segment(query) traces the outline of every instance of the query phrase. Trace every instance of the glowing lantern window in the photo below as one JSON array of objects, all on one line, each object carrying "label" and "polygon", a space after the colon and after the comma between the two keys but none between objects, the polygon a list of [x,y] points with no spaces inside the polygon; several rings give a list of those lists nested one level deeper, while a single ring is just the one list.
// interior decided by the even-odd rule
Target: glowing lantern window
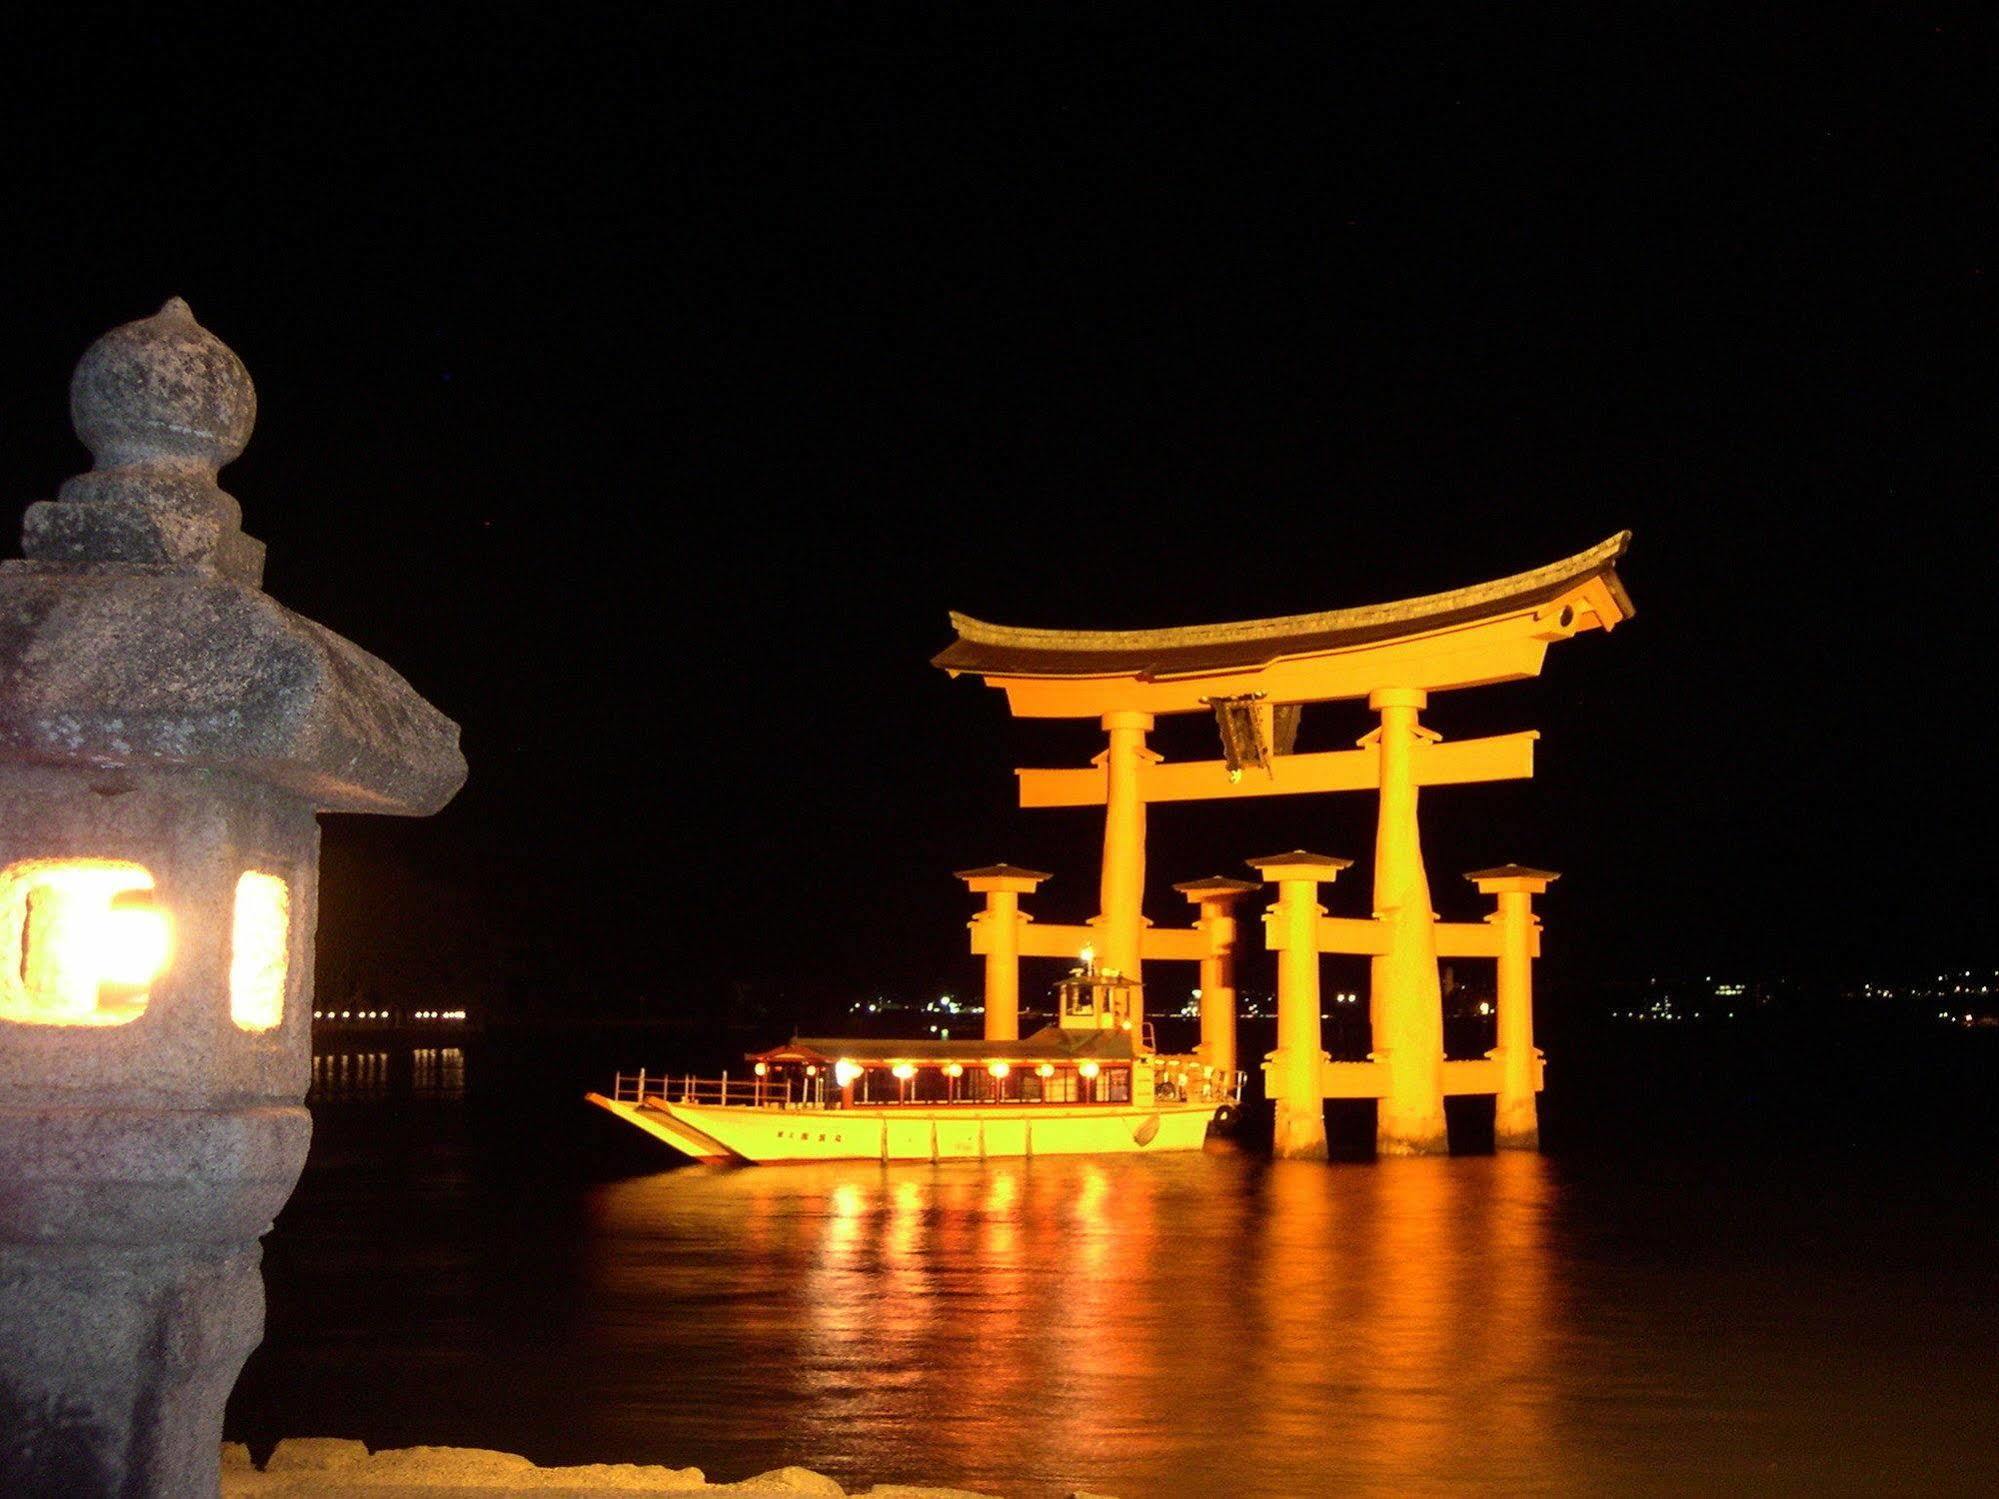
[{"label": "glowing lantern window", "polygon": [[283,878],[255,871],[245,873],[238,879],[234,903],[230,973],[231,1016],[238,1028],[258,1033],[276,1028],[282,1017],[288,965],[289,927],[289,889]]},{"label": "glowing lantern window", "polygon": [[150,986],[170,956],[171,934],[168,917],[152,903],[153,876],[137,863],[107,859],[22,860],[0,871],[0,1020],[32,1024],[108,1026],[130,1022],[146,1010]]}]

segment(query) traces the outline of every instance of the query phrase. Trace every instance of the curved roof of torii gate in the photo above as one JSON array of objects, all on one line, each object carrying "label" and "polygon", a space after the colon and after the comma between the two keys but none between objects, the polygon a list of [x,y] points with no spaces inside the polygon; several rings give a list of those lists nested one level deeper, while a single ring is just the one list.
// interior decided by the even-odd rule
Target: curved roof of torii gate
[{"label": "curved roof of torii gate", "polygon": [[[1094,679],[1105,688],[1115,680],[1138,687],[1252,673],[1290,678],[1257,683],[1277,702],[1363,694],[1374,686],[1455,687],[1533,675],[1546,642],[1589,628],[1610,628],[1636,612],[1614,569],[1629,545],[1630,532],[1621,532],[1584,552],[1528,572],[1427,596],[1368,606],[1229,623],[1130,631],[1068,631],[997,625],[954,612],[949,616],[958,636],[932,663],[954,675],[969,672],[1009,689],[1017,712],[1063,716],[1089,710],[1083,699],[1065,691],[1058,699],[1017,689],[1035,681]],[[1503,662],[1485,659],[1500,642],[1482,627],[1514,622],[1548,627],[1527,632],[1540,646],[1529,662],[1516,651]],[[1184,692],[1117,693],[1118,706],[1185,712],[1200,705]],[[1357,657],[1339,676],[1274,672],[1283,664],[1338,656]],[[1431,676],[1409,664],[1418,657],[1441,664]],[[1379,680],[1366,668],[1379,658]],[[1441,665],[1454,654],[1462,658],[1455,666]]]}]

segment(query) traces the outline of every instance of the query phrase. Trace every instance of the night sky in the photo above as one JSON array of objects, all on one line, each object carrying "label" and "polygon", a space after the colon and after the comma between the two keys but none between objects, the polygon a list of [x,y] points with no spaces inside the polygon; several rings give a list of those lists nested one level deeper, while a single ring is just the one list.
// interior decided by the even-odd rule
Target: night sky
[{"label": "night sky", "polygon": [[[1667,972],[1894,974],[1999,961],[1992,733],[1994,53],[1991,15],[1908,5],[1794,22],[1684,6],[1641,18],[1628,7],[1237,11],[1183,29],[1152,6],[1007,16],[835,5],[337,9],[312,22],[279,7],[217,29],[128,6],[17,33],[5,83],[9,282],[0,373],[0,485],[11,515],[86,464],[65,418],[68,371],[93,337],[177,294],[248,362],[262,401],[255,439],[223,479],[270,550],[269,592],[381,655],[463,726],[471,783],[430,823],[329,818],[322,988],[392,968],[607,1011],[644,992],[663,1008],[976,987],[953,869],[1004,858],[1058,874],[1029,907],[1051,921],[1091,914],[1099,814],[1015,809],[1011,767],[1084,763],[1094,730],[1009,720],[1000,694],[930,669],[952,608],[1022,625],[1151,627],[1379,602],[1539,566],[1630,527],[1634,622],[1554,648],[1541,680],[1436,699],[1426,719],[1448,736],[1540,728],[1535,781],[1425,793],[1426,847],[1440,910],[1463,920],[1485,909],[1458,873],[1511,858],[1565,872],[1545,906],[1550,971],[1576,981]],[[1182,919],[1169,885],[1293,844],[1366,860],[1373,799],[1353,796],[1154,811],[1152,917]],[[1341,747],[1370,723],[1352,702],[1308,711],[1300,748]],[[1211,756],[1212,726],[1175,719],[1157,741],[1169,754]],[[1330,900],[1361,915],[1362,879]]]}]

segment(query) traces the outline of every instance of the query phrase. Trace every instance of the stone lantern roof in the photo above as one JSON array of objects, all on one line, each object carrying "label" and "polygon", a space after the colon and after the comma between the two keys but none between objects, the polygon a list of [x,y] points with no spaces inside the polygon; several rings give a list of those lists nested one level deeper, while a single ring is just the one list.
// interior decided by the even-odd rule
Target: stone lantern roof
[{"label": "stone lantern roof", "polygon": [[261,590],[263,544],[242,533],[240,505],[217,485],[218,470],[241,453],[254,425],[257,396],[243,363],[175,298],[153,316],[112,330],[85,352],[71,383],[72,421],[95,466],[26,511],[22,559],[0,562],[0,760],[95,768],[196,767],[231,772],[292,791],[322,811],[426,815],[442,807],[465,781],[458,728],[376,657],[273,600]]}]

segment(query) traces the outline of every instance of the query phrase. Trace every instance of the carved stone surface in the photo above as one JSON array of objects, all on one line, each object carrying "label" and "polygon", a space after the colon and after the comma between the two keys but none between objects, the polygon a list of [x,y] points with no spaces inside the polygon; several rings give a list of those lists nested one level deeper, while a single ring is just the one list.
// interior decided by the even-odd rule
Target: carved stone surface
[{"label": "carved stone surface", "polygon": [[112,330],[87,351],[72,383],[72,414],[97,466],[63,485],[60,499],[30,505],[24,525],[25,559],[0,563],[0,758],[88,766],[177,765],[230,771],[295,792],[319,810],[428,815],[448,801],[465,779],[457,728],[384,663],[331,632],[285,609],[259,590],[263,547],[240,532],[240,506],[216,484],[218,468],[241,453],[254,423],[257,398],[242,363],[174,298],[155,316]]},{"label": "carved stone surface", "polygon": [[59,500],[30,506],[24,525],[24,552],[29,558],[62,562],[106,561],[210,568],[255,585],[262,579],[263,546],[240,532],[241,507],[216,484],[218,469],[242,453],[256,420],[256,397],[249,375],[236,355],[195,321],[186,303],[174,297],[152,317],[121,326],[100,338],[81,358],[70,385],[74,429],[96,459],[94,470],[63,485]]},{"label": "carved stone surface", "polygon": [[[241,452],[255,419],[255,392],[240,362],[175,300],[154,317],[113,330],[84,356],[72,385],[72,416],[97,465],[27,512],[23,560],[0,564],[0,879],[26,890],[43,864],[139,866],[172,945],[138,1005],[110,1014],[46,1013],[26,987],[34,894],[8,904],[0,941],[0,984],[19,991],[0,1019],[0,1494],[213,1495],[225,1397],[263,1329],[258,1239],[291,1193],[305,1159],[319,810],[427,814],[446,802],[465,778],[455,727],[382,662],[260,592],[262,546],[241,534],[238,504],[216,485],[217,469]],[[283,926],[266,926],[276,1017],[248,1022],[233,1004],[236,904],[246,874],[283,890]],[[93,961],[83,1003],[103,1003]]]},{"label": "carved stone surface", "polygon": [[14,562],[0,564],[0,755],[31,761],[88,766],[175,765],[225,770],[287,789],[321,810],[427,815],[445,804],[465,780],[456,727],[380,660],[242,583],[210,572],[136,568],[100,571]]}]

